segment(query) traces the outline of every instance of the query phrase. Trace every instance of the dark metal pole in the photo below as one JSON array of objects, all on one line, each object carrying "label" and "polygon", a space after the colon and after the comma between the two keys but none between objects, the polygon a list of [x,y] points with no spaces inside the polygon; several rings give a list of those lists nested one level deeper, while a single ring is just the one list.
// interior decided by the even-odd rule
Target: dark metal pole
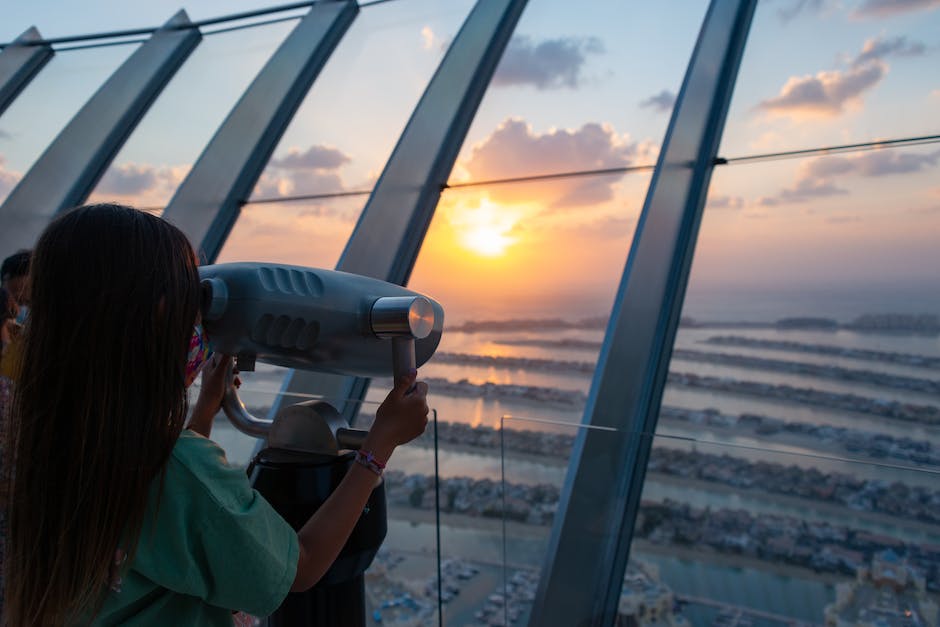
[{"label": "dark metal pole", "polygon": [[0,116],[20,92],[55,54],[50,45],[37,44],[41,39],[39,32],[35,27],[31,27],[19,36],[15,41],[0,52]]}]

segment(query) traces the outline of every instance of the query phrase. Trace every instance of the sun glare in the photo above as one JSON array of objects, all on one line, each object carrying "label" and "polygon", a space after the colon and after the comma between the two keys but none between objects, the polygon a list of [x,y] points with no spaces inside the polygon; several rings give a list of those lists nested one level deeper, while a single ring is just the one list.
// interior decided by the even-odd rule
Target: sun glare
[{"label": "sun glare", "polygon": [[479,255],[487,257],[497,257],[505,254],[508,247],[515,243],[517,239],[509,234],[515,226],[518,219],[516,214],[488,201],[483,200],[478,208],[468,209],[460,212],[453,221],[458,234],[461,245],[467,249]]}]

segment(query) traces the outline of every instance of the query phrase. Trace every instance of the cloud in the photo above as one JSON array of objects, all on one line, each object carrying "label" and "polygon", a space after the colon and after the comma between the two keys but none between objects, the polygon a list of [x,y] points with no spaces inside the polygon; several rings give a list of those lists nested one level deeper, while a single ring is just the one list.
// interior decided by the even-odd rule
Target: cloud
[{"label": "cloud", "polygon": [[125,163],[110,166],[96,187],[90,199],[97,203],[118,197],[121,202],[136,206],[164,206],[176,191],[190,169],[190,165],[174,166],[131,163]]},{"label": "cloud", "polygon": [[517,36],[511,39],[492,80],[493,86],[531,85],[540,90],[563,88],[575,89],[584,83],[582,72],[589,54],[599,54],[605,51],[603,43],[597,38],[576,38],[572,37],[548,39],[537,42],[527,36]]},{"label": "cloud", "polygon": [[270,159],[269,165],[277,168],[288,169],[318,169],[329,170],[336,169],[351,161],[350,157],[338,149],[328,146],[314,145],[303,151],[295,147],[290,148],[287,155],[283,157]]},{"label": "cloud", "polygon": [[422,28],[420,33],[422,38],[422,47],[426,50],[431,50],[435,48],[442,48],[444,45],[444,40],[434,33],[431,27],[426,25]]},{"label": "cloud", "polygon": [[127,196],[137,195],[150,190],[157,184],[158,178],[157,170],[154,166],[129,163],[116,166],[108,169],[95,190],[100,193]]},{"label": "cloud", "polygon": [[887,67],[884,63],[876,61],[860,67],[855,67],[845,72],[835,71],[824,71],[812,76],[791,77],[775,97],[762,101],[757,108],[768,113],[798,117],[805,115],[825,117],[831,117],[841,114],[847,106],[860,103],[860,95],[881,81],[887,71]]},{"label": "cloud", "polygon": [[774,206],[791,203],[802,203],[816,198],[848,194],[848,191],[837,186],[834,180],[839,177],[856,176],[872,178],[920,172],[940,163],[940,151],[929,153],[907,153],[884,149],[849,157],[835,156],[826,156],[804,163],[798,171],[796,181],[792,186],[782,189],[776,196],[760,198],[758,202],[763,206]]},{"label": "cloud", "polygon": [[842,114],[846,109],[860,107],[862,95],[877,85],[887,74],[889,67],[885,61],[888,57],[902,57],[919,56],[927,53],[927,47],[924,43],[909,41],[904,35],[888,39],[877,38],[867,40],[859,53],[847,61],[848,67],[843,70],[820,71],[816,74],[790,77],[776,96],[760,102],[756,108],[768,114],[795,117],[818,117],[829,118]]},{"label": "cloud", "polygon": [[12,135],[8,132],[1,129],[0,130],[0,140],[7,140],[12,139]]},{"label": "cloud", "polygon": [[6,161],[4,157],[0,155],[0,202],[4,199],[16,185],[22,177],[22,174],[14,171],[8,170],[6,167]]},{"label": "cloud", "polygon": [[865,0],[852,14],[853,17],[864,18],[880,18],[889,17],[909,12],[924,10],[933,10],[940,7],[940,0]]},{"label": "cloud", "polygon": [[744,200],[741,196],[721,195],[716,196],[709,196],[706,205],[706,209],[722,209],[737,210],[744,207]]},{"label": "cloud", "polygon": [[284,156],[272,158],[253,191],[252,198],[274,198],[299,195],[329,194],[348,190],[339,172],[340,168],[351,161],[351,157],[335,147],[314,145],[304,150],[292,146]]},{"label": "cloud", "polygon": [[834,215],[825,217],[825,222],[832,224],[840,224],[857,223],[862,221],[861,217],[857,215],[838,215]]},{"label": "cloud", "polygon": [[[522,119],[510,118],[501,123],[491,134],[473,147],[469,157],[461,165],[473,180],[502,179],[537,174],[624,167],[633,164],[637,153],[637,144],[624,135],[620,135],[609,124],[587,123],[577,129],[552,129],[543,133],[537,132]],[[610,200],[613,196],[613,187],[621,176],[591,176],[566,179],[560,179],[538,183],[539,197],[552,199],[547,203],[550,207],[587,205]],[[494,185],[487,190],[494,201],[523,202],[532,197],[532,185]]]},{"label": "cloud", "polygon": [[651,108],[658,112],[664,113],[671,112],[676,100],[676,95],[668,90],[662,90],[661,92],[642,101],[639,105],[644,108]]},{"label": "cloud", "polygon": [[824,5],[823,0],[794,0],[789,6],[777,9],[777,14],[780,20],[785,23],[791,21],[804,12],[811,13],[817,13],[821,11]]},{"label": "cloud", "polygon": [[828,178],[836,175],[852,173],[867,177],[877,177],[889,175],[918,172],[928,167],[935,166],[940,158],[940,151],[926,154],[896,152],[892,150],[879,150],[852,157],[829,156],[820,158],[810,162],[804,168],[803,176],[807,178]]},{"label": "cloud", "polygon": [[927,47],[922,42],[909,42],[905,36],[899,36],[888,40],[878,39],[870,39],[866,41],[861,52],[855,58],[852,62],[852,67],[860,67],[872,61],[881,60],[888,56],[900,56],[904,57],[915,56],[920,56],[926,53]]}]

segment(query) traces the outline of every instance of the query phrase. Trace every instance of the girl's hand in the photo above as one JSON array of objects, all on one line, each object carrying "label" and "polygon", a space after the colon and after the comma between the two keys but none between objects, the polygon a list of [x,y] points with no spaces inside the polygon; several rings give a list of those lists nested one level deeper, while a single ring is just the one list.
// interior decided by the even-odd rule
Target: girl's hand
[{"label": "girl's hand", "polygon": [[[226,391],[226,382],[228,370],[232,365],[232,356],[216,354],[212,356],[203,369],[199,395],[192,411],[188,428],[206,437],[210,436],[213,419],[220,409]],[[234,385],[239,388],[241,382],[235,370]]]},{"label": "girl's hand", "polygon": [[[214,354],[202,370],[200,390],[195,406],[201,406],[216,413],[220,409],[226,390],[226,379],[229,367],[232,365],[233,357],[226,355]],[[236,375],[235,380],[236,387],[241,383]]]},{"label": "girl's hand", "polygon": [[[407,443],[421,435],[427,426],[429,409],[427,403],[428,385],[423,382],[416,382],[417,371],[413,372],[398,381],[376,412],[376,418],[362,448],[371,451],[382,461],[386,461],[395,447]],[[413,385],[413,390],[409,392]]]}]

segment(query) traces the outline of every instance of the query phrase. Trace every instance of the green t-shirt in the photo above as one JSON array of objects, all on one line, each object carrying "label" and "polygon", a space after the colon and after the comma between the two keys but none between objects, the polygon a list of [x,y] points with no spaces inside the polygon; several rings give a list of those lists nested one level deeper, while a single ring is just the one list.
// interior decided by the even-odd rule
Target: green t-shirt
[{"label": "green t-shirt", "polygon": [[161,488],[158,480],[152,488],[147,514],[133,562],[107,594],[103,606],[94,621],[94,625],[232,626],[234,609],[256,616],[266,616],[275,610],[285,598],[295,578],[299,549],[296,533],[259,493],[252,489],[243,470],[229,466],[222,450],[213,441],[185,429],[174,447]]}]

